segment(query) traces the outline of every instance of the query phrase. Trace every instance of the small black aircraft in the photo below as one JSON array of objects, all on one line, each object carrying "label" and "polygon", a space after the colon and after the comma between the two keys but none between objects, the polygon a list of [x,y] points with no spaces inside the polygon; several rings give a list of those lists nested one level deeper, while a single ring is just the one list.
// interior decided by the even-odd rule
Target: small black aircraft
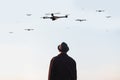
[{"label": "small black aircraft", "polygon": [[104,12],[106,10],[96,10],[96,12]]},{"label": "small black aircraft", "polygon": [[79,22],[86,21],[86,19],[85,19],[77,19],[74,21],[81,21]]},{"label": "small black aircraft", "polygon": [[23,29],[29,31],[33,30],[35,29]]},{"label": "small black aircraft", "polygon": [[51,19],[53,21],[57,20],[59,18],[68,18],[68,15],[62,16],[55,16],[55,14],[61,14],[59,13],[53,13],[49,14],[45,14],[48,15],[52,15],[50,17],[46,16],[40,18],[47,19]]}]

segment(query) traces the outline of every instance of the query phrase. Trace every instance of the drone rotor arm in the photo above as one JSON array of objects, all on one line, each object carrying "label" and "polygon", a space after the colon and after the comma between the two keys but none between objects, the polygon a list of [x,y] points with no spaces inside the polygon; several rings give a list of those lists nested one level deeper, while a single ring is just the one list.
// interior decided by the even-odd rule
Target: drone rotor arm
[{"label": "drone rotor arm", "polygon": [[47,19],[52,18],[50,17],[42,17],[40,18]]}]

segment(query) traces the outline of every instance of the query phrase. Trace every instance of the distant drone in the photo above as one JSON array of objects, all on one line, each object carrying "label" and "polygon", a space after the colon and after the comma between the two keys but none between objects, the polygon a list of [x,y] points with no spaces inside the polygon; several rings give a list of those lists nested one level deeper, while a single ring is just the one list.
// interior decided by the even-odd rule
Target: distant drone
[{"label": "distant drone", "polygon": [[55,14],[61,14],[59,13],[52,13],[48,14],[45,15],[52,15],[50,17],[46,16],[40,18],[47,19],[52,19],[50,20],[54,21],[60,18],[68,18],[68,15],[62,16],[55,16]]},{"label": "distant drone", "polygon": [[111,16],[106,16],[106,18],[111,18]]},{"label": "distant drone", "polygon": [[104,12],[106,10],[96,10],[96,12]]},{"label": "distant drone", "polygon": [[11,34],[13,34],[13,32],[8,32]]},{"label": "distant drone", "polygon": [[85,19],[77,19],[74,21],[81,21],[79,22],[86,21],[86,19]]},{"label": "distant drone", "polygon": [[29,31],[35,30],[33,29],[23,29]]},{"label": "distant drone", "polygon": [[31,16],[33,14],[26,14],[27,16]]}]

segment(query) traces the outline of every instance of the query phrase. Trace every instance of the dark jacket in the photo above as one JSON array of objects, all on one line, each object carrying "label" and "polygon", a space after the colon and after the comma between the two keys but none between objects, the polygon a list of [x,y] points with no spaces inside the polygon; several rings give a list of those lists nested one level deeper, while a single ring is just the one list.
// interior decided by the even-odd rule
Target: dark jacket
[{"label": "dark jacket", "polygon": [[76,64],[75,60],[74,60],[65,53],[61,54],[63,53],[59,54],[58,56],[52,58],[50,64],[49,71],[48,80],[77,80],[77,75]]}]

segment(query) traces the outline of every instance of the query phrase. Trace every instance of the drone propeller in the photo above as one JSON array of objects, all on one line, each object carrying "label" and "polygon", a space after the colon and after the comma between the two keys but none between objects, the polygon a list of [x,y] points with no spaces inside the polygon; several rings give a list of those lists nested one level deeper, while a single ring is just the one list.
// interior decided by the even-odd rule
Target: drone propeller
[{"label": "drone propeller", "polygon": [[61,14],[59,12],[57,13],[52,13],[55,14]]},{"label": "drone propeller", "polygon": [[41,18],[48,17],[46,16],[42,17],[39,18]]},{"label": "drone propeller", "polygon": [[45,15],[57,14],[61,14],[59,13],[46,13]]},{"label": "drone propeller", "polygon": [[68,16],[71,14],[66,14]]}]

